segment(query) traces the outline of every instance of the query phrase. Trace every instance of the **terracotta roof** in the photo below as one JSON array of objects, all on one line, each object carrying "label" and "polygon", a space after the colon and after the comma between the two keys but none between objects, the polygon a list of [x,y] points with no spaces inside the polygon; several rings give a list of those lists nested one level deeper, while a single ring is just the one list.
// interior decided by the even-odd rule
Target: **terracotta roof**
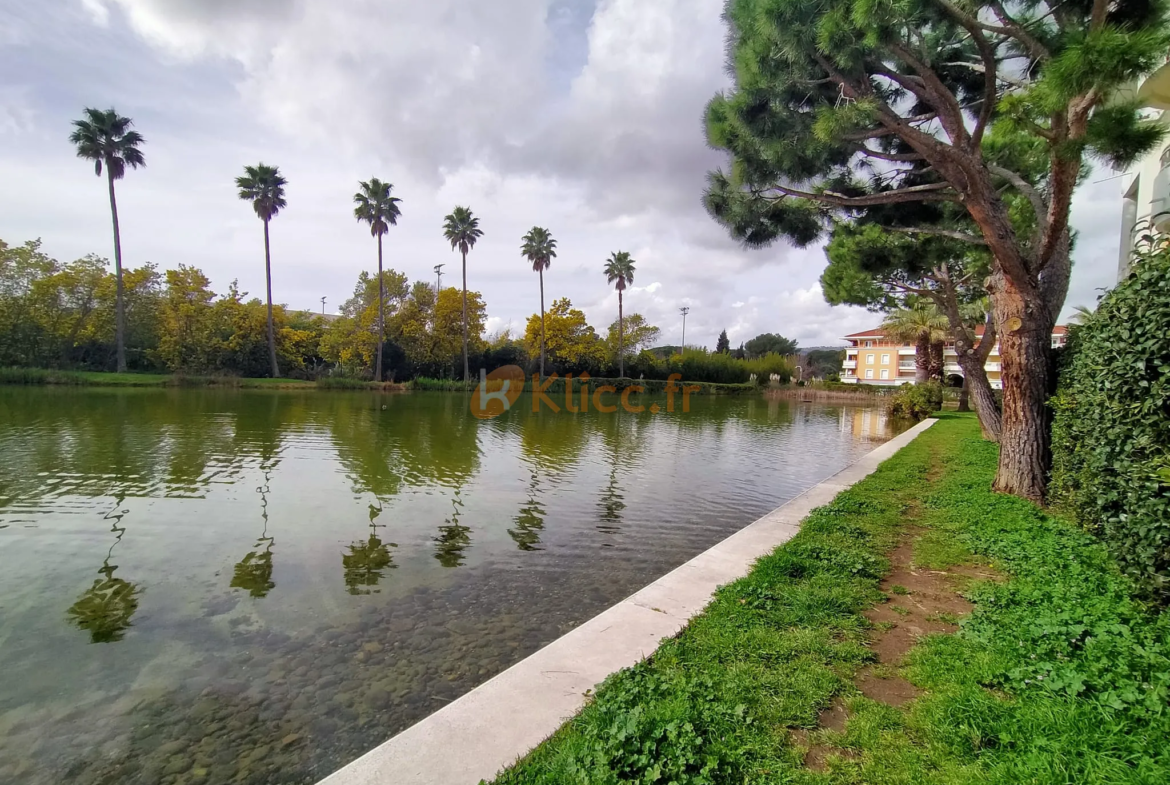
[{"label": "terracotta roof", "polygon": [[[887,337],[885,333],[880,327],[870,330],[856,333],[844,336],[844,339],[877,338],[882,338]],[[1053,330],[1053,335],[1063,335],[1067,333],[1067,327],[1063,325],[1056,325]],[[981,324],[975,327],[976,336],[983,336],[985,326]]]}]

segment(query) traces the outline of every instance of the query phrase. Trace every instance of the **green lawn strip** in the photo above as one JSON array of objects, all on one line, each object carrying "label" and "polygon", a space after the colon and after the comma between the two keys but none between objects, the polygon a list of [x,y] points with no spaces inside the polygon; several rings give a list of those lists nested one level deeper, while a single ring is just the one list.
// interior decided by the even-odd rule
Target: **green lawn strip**
[{"label": "green lawn strip", "polygon": [[561,783],[676,782],[682,783],[817,782],[819,775],[802,768],[802,751],[790,744],[788,727],[815,728],[818,714],[838,695],[855,693],[850,678],[872,655],[865,645],[868,623],[861,613],[882,597],[877,582],[890,566],[883,554],[891,549],[916,493],[922,488],[929,465],[929,445],[920,439],[886,462],[878,471],[809,516],[797,538],[760,561],[748,576],[721,589],[710,606],[675,638],[665,641],[653,658],[609,678],[579,715],[515,767],[498,778],[496,783]]},{"label": "green lawn strip", "polygon": [[[710,607],[647,661],[610,677],[580,714],[496,781],[500,785],[528,783],[1148,783],[1170,783],[1170,615],[1157,615],[1132,599],[1131,588],[1096,540],[1029,503],[989,492],[996,461],[995,447],[981,441],[973,416],[948,415],[862,482],[810,515],[798,536],[759,563],[747,577],[721,589]],[[903,711],[866,699],[851,685],[851,676],[870,658],[862,612],[880,598],[877,579],[889,569],[885,557],[913,503],[927,531],[914,556],[937,570],[972,558],[990,563],[1009,580],[972,582],[965,591],[977,606],[958,634],[930,636],[912,651],[901,673],[927,692]],[[786,728],[815,728],[818,712],[843,695],[850,714],[844,732],[817,731],[812,739],[842,750],[822,773],[806,770]]]}]

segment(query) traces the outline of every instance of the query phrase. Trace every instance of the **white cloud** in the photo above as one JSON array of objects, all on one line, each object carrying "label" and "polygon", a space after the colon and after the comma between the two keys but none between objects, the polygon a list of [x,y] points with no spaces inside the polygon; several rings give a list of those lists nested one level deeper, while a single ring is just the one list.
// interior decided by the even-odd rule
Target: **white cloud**
[{"label": "white cloud", "polygon": [[[546,302],[568,295],[601,331],[617,316],[616,296],[600,271],[610,252],[627,249],[637,260],[638,275],[625,304],[663,329],[663,342],[678,341],[681,305],[688,305],[687,342],[710,346],[723,328],[736,344],[762,332],[779,332],[808,345],[832,343],[838,336],[873,326],[877,315],[825,305],[816,282],[825,264],[820,249],[743,251],[703,211],[699,201],[706,171],[721,161],[702,138],[702,107],[725,84],[722,0],[598,0],[513,0],[489,4],[444,0],[68,0],[68,5],[32,4],[18,10],[0,41],[20,45],[0,49],[0,179],[23,186],[0,194],[6,241],[43,236],[48,250],[64,259],[109,250],[108,219],[101,185],[65,142],[69,122],[84,105],[114,106],[132,114],[147,139],[148,169],[128,175],[119,192],[127,261],[199,265],[221,290],[235,276],[251,292],[263,290],[256,220],[235,195],[231,180],[245,163],[277,163],[289,179],[289,207],[273,226],[275,294],[293,306],[337,305],[349,296],[357,273],[373,265],[373,245],[351,216],[356,181],[376,175],[394,182],[405,214],[387,241],[387,264],[429,282],[436,262],[458,278],[460,261],[439,235],[442,218],[456,204],[469,204],[480,217],[486,235],[468,259],[469,286],[485,293],[492,327],[522,326],[539,305],[537,279],[518,252],[520,236],[534,224],[549,227],[561,251],[545,278]],[[1111,284],[1116,265],[1116,182],[1091,184],[1077,198],[1072,222],[1081,231],[1069,304],[1093,303],[1095,287]],[[50,74],[54,81],[15,83],[13,74]]]}]

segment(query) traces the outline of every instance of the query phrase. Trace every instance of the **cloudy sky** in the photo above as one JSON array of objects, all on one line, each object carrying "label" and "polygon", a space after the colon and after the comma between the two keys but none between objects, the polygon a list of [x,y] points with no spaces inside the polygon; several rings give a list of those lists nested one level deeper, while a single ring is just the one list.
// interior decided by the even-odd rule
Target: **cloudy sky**
[{"label": "cloudy sky", "polygon": [[[442,217],[458,204],[472,206],[486,234],[468,260],[469,287],[485,293],[491,330],[518,328],[538,307],[538,280],[517,252],[522,234],[534,224],[550,228],[561,251],[546,279],[548,299],[568,295],[600,330],[616,317],[616,300],[600,270],[610,251],[629,250],[638,264],[626,307],[663,328],[663,342],[679,340],[679,306],[688,305],[687,342],[711,345],[724,327],[735,345],[761,332],[779,332],[807,346],[833,343],[841,335],[874,326],[878,318],[861,309],[825,305],[817,281],[826,261],[820,249],[740,250],[706,215],[699,202],[706,171],[722,162],[704,143],[700,118],[707,99],[727,84],[719,0],[0,0],[0,237],[12,244],[40,236],[48,253],[62,260],[112,251],[105,187],[67,142],[71,122],[85,106],[116,107],[147,137],[147,168],[129,174],[118,190],[125,262],[199,266],[222,292],[233,278],[254,295],[264,291],[261,224],[235,194],[233,180],[246,163],[275,163],[288,179],[288,208],[273,223],[274,296],[294,308],[334,309],[351,293],[358,272],[376,265],[375,243],[351,216],[357,181],[377,177],[392,181],[404,215],[388,237],[386,263],[415,279],[432,280],[436,263],[457,276],[460,261],[441,237]],[[1072,221],[1081,234],[1068,305],[1094,304],[1097,289],[1114,283],[1120,215],[1119,181],[1100,168],[1078,196]]]}]

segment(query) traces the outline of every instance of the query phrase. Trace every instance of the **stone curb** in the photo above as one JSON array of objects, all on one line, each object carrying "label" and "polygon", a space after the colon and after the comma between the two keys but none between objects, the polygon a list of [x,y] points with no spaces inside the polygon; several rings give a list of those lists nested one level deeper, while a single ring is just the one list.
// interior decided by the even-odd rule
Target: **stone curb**
[{"label": "stone curb", "polygon": [[877,467],[937,421],[930,418],[880,446],[836,474],[724,540],[325,778],[318,785],[473,785],[489,779],[547,738],[584,705],[586,695],[610,674],[652,655],[663,638],[674,635],[708,605],[716,588],[746,575],[756,561],[793,537],[807,514],[873,472]]}]

